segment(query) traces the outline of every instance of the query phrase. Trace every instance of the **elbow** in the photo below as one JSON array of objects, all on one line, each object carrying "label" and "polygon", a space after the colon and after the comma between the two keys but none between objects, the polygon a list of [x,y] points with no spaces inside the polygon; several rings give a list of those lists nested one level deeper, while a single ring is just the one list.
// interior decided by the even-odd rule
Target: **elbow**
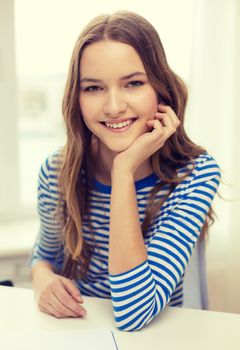
[{"label": "elbow", "polygon": [[164,305],[160,302],[155,293],[153,293],[149,298],[142,300],[143,299],[134,300],[123,305],[114,305],[114,319],[116,327],[121,331],[125,331],[129,332],[138,331],[142,329],[148,325],[162,310]]},{"label": "elbow", "polygon": [[120,323],[115,320],[115,325],[118,330],[125,332],[132,332],[141,330],[141,329],[145,327],[143,326],[138,327],[129,325],[123,324]]},{"label": "elbow", "polygon": [[154,314],[150,313],[152,314],[148,314],[141,317],[127,318],[123,318],[119,319],[119,317],[115,317],[114,321],[115,325],[118,330],[126,332],[130,332],[139,331],[147,326],[157,315],[158,314]]}]

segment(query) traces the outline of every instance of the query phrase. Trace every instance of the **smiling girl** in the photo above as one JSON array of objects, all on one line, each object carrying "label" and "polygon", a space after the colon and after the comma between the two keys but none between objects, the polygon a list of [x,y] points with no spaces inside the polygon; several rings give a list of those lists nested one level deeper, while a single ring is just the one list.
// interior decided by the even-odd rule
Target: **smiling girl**
[{"label": "smiling girl", "polygon": [[215,160],[203,149],[192,142],[186,134],[183,124],[187,93],[184,83],[169,67],[157,32],[143,17],[131,12],[122,11],[109,15],[102,15],[92,20],[82,32],[77,41],[72,55],[63,103],[63,112],[67,133],[67,142],[65,146],[48,157],[40,169],[38,206],[41,225],[39,235],[34,247],[32,262],[33,285],[35,289],[40,310],[58,317],[77,317],[86,315],[87,311],[83,306],[83,295],[111,298],[117,327],[123,330],[138,330],[148,324],[166,305],[181,306],[184,300],[183,289],[184,273],[190,257],[201,234],[206,234],[212,215],[211,203],[219,185],[220,173]]}]

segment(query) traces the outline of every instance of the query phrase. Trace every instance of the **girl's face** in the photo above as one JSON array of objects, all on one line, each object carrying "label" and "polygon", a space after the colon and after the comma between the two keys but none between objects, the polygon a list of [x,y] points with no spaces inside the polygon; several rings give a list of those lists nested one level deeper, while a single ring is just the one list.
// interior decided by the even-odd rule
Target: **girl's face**
[{"label": "girl's face", "polygon": [[146,125],[146,121],[153,118],[156,111],[158,102],[157,95],[151,84],[149,83],[147,75],[141,60],[134,48],[127,44],[116,41],[108,40],[94,43],[85,48],[83,52],[80,64],[80,94],[79,101],[84,121],[88,128],[98,139],[100,148],[109,150],[117,153],[125,150],[141,135],[149,130]]}]

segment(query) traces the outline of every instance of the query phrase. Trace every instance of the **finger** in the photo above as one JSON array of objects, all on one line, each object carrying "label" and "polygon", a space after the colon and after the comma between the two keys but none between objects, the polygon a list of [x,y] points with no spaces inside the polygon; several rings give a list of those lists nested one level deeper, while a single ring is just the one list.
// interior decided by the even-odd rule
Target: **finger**
[{"label": "finger", "polygon": [[[59,312],[65,316],[70,316],[75,317],[82,316],[84,313],[81,308],[81,307],[69,294],[64,287],[63,283],[62,285],[60,278],[55,283],[49,286],[49,289],[40,294],[39,303],[41,305],[46,305],[46,303],[49,303],[53,307]],[[74,310],[70,307],[70,309],[68,304],[72,304],[70,303],[73,302],[76,304]],[[61,301],[63,300],[61,299],[66,300],[65,304]]]},{"label": "finger", "polygon": [[155,118],[161,121],[162,125],[169,128],[174,129],[174,132],[180,124],[180,122],[176,116],[177,115],[172,115],[165,113],[161,113],[157,112],[155,115]]},{"label": "finger", "polygon": [[[159,104],[158,107],[159,111],[163,113],[166,113],[170,117],[173,122],[174,126],[177,128],[180,124],[179,118],[177,116],[173,109],[169,106]],[[155,113],[158,114],[158,113],[159,112]]]},{"label": "finger", "polygon": [[161,120],[156,119],[148,121],[148,125],[152,127],[153,127],[153,129],[151,133],[149,133],[150,135],[155,134],[156,138],[156,142],[158,146],[157,145],[158,148],[163,146],[168,138],[176,131],[176,128],[174,127],[172,122],[170,118],[167,114],[162,114],[161,112],[161,116],[158,118]]},{"label": "finger", "polygon": [[79,290],[72,281],[66,278],[62,278],[61,281],[65,288],[69,293],[78,303],[82,303],[84,302],[80,292]]},{"label": "finger", "polygon": [[170,109],[172,110],[173,109],[169,106],[164,104],[158,104],[158,106],[157,106],[159,111],[164,112],[162,113],[167,113],[171,110]]},{"label": "finger", "polygon": [[155,119],[151,120],[149,120],[147,121],[147,125],[152,129],[151,132],[151,133],[155,131],[159,131],[157,132],[162,134],[164,133],[163,126],[160,122],[159,120]]},{"label": "finger", "polygon": [[178,120],[179,121],[174,111],[169,107],[169,109],[164,112],[156,112],[155,114],[155,118],[161,119],[165,116],[168,116],[169,120],[173,123],[174,126]]},{"label": "finger", "polygon": [[49,299],[49,304],[56,310],[65,317],[77,317],[81,314],[74,311],[70,308],[68,306],[64,305],[62,301],[59,297],[58,295],[54,294],[53,293]]},{"label": "finger", "polygon": [[49,294],[47,300],[43,299],[39,301],[39,309],[44,312],[46,312],[53,315],[58,318],[75,317],[83,316],[86,315],[82,313],[80,314],[76,313],[67,307],[64,306],[53,293],[49,297]]},{"label": "finger", "polygon": [[62,314],[51,305],[47,303],[45,306],[42,306],[42,305],[39,307],[40,311],[45,313],[49,314],[58,318],[62,318],[66,317],[66,316]]},{"label": "finger", "polygon": [[69,316],[75,317],[79,316],[79,313],[77,313],[70,309],[66,306],[59,300],[58,296],[61,291],[65,292],[67,295],[67,293],[64,288],[59,279],[54,284],[50,285],[48,289],[41,293],[39,297],[38,303],[40,307],[45,306],[49,304],[60,314],[64,317]]},{"label": "finger", "polygon": [[[57,289],[55,293],[56,296],[61,303],[67,308],[71,310],[78,315],[82,316],[86,315],[86,311],[80,304],[80,303],[75,300],[69,292],[69,289],[66,290],[66,285],[74,284],[69,280],[65,279],[61,279],[62,288]],[[80,292],[77,290],[79,296],[80,296]],[[77,289],[75,286],[73,287],[76,289]],[[70,283],[67,282],[69,281]]]},{"label": "finger", "polygon": [[48,303],[46,307],[47,313],[48,313],[58,318],[63,318],[72,317],[76,318],[80,316],[78,315],[77,315],[70,313],[71,314],[67,313],[63,313],[59,311],[59,310],[54,307],[54,305],[49,304]]},{"label": "finger", "polygon": [[161,121],[154,119],[156,120],[149,120],[148,123],[153,128],[152,132],[149,132],[149,137],[151,137],[151,141],[154,142],[155,148],[154,152],[163,146],[165,142],[168,137],[165,130],[167,128],[163,126],[160,122]]},{"label": "finger", "polygon": [[176,129],[176,128],[172,119],[168,114],[158,113],[156,113],[155,116],[155,118],[159,120],[163,126],[163,127],[168,129],[170,131],[175,131]]}]

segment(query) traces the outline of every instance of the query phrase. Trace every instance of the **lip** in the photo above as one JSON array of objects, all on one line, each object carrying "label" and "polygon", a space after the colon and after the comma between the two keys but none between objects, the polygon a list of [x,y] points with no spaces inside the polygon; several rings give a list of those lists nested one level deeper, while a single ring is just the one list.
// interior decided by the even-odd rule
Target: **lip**
[{"label": "lip", "polygon": [[135,119],[137,119],[137,117],[128,117],[130,118],[115,119],[109,119],[102,122],[102,123],[106,123],[107,121],[107,123],[116,124],[130,120]]},{"label": "lip", "polygon": [[103,127],[104,127],[109,131],[115,133],[120,133],[125,131],[129,129],[134,123],[137,119],[136,117],[132,118],[127,118],[119,120],[115,120],[112,122],[109,120],[106,122],[115,124],[130,120],[134,120],[130,124],[121,128],[116,128],[116,129],[109,127],[108,128],[105,124],[105,122],[102,122]]}]

